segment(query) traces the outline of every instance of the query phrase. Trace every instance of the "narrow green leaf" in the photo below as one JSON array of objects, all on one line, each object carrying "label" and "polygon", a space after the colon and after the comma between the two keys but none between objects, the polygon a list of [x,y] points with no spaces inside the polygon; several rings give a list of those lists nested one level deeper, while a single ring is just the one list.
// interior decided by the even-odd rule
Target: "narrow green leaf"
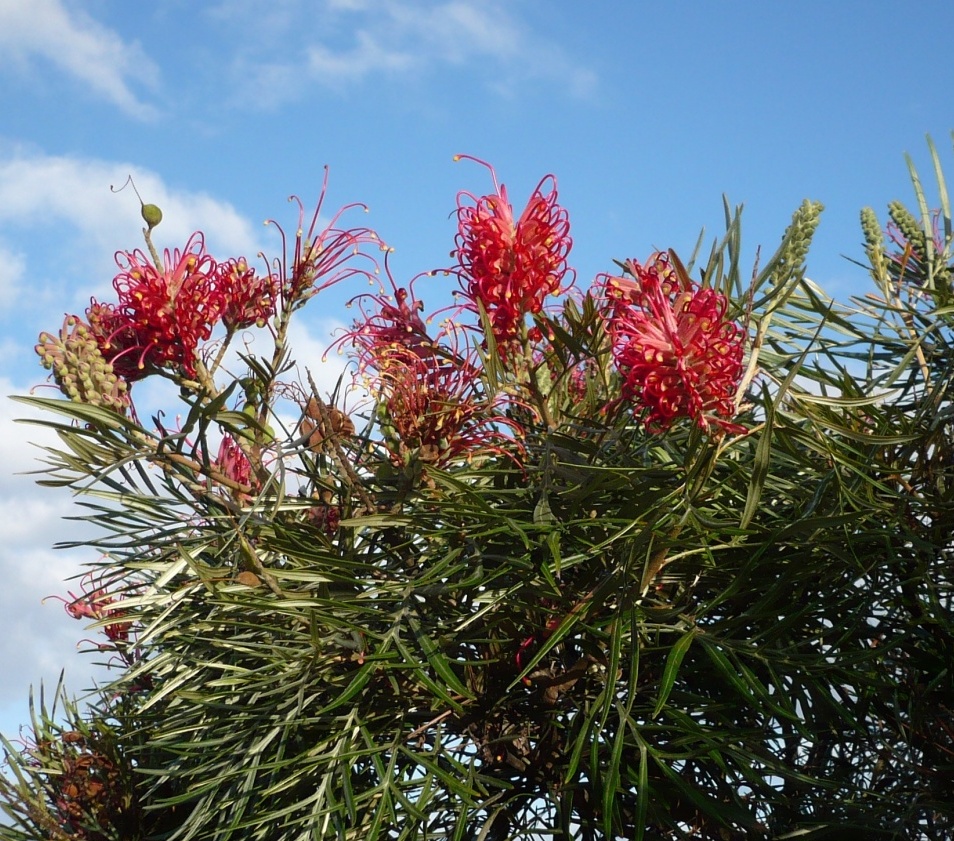
[{"label": "narrow green leaf", "polygon": [[640,754],[639,761],[637,789],[637,803],[634,841],[643,841],[645,833],[650,791],[648,769],[648,747],[645,741],[637,733],[637,740]]},{"label": "narrow green leaf", "polygon": [[682,662],[686,654],[697,634],[697,630],[694,626],[678,640],[672,647],[668,655],[661,680],[658,698],[651,718],[657,718],[665,705],[672,690]]},{"label": "narrow green leaf", "polygon": [[473,694],[460,680],[451,667],[449,659],[441,653],[436,642],[422,630],[420,622],[415,616],[411,615],[408,619],[408,623],[417,642],[424,654],[428,662],[439,676],[443,679],[448,687],[465,698],[474,698]]}]

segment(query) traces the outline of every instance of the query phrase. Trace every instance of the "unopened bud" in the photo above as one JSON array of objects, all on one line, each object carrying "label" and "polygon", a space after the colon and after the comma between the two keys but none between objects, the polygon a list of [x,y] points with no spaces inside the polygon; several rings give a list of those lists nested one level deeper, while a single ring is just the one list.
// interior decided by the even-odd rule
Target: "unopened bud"
[{"label": "unopened bud", "polygon": [[161,210],[156,204],[142,204],[141,209],[141,215],[150,230],[158,225],[162,220],[163,215]]}]

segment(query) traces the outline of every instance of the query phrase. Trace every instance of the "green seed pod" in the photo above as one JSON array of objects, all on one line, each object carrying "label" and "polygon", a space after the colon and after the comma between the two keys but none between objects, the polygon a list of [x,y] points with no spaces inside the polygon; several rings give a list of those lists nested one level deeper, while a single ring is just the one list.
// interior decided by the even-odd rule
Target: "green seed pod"
[{"label": "green seed pod", "polygon": [[162,220],[163,215],[161,210],[156,204],[143,204],[141,208],[141,215],[150,230],[158,225]]}]

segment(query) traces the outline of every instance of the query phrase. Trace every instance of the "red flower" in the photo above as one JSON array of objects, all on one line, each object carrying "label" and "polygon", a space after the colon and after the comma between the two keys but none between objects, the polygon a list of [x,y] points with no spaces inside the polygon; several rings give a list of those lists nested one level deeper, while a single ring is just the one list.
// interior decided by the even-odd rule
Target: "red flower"
[{"label": "red flower", "polygon": [[217,456],[212,466],[224,477],[240,485],[254,488],[257,483],[252,475],[252,466],[246,453],[232,436],[227,434],[221,441]]},{"label": "red flower", "polygon": [[135,358],[138,369],[145,375],[149,367],[179,369],[188,376],[195,376],[196,351],[200,342],[208,339],[224,308],[225,300],[219,285],[217,265],[212,257],[206,253],[202,233],[196,233],[189,239],[184,250],[165,251],[162,270],[152,264],[142,251],[118,252],[116,260],[121,270],[113,282],[119,301],[112,313],[114,320],[112,332],[102,338],[101,350],[115,366],[117,357]]},{"label": "red flower", "polygon": [[309,298],[333,284],[356,275],[371,278],[371,273],[367,270],[353,265],[352,258],[359,256],[369,259],[361,250],[367,243],[374,243],[383,248],[377,236],[370,228],[358,227],[347,229],[339,228],[338,223],[347,211],[357,208],[368,210],[361,204],[347,204],[336,212],[324,228],[319,228],[319,219],[327,190],[328,170],[326,166],[322,189],[310,223],[306,226],[304,205],[295,195],[289,199],[297,203],[300,212],[293,245],[289,246],[284,229],[271,219],[267,224],[274,224],[282,238],[283,250],[281,257],[273,261],[273,270],[280,280],[281,293],[285,302],[300,306]]},{"label": "red flower", "polygon": [[280,290],[280,280],[272,274],[263,277],[250,268],[244,258],[234,258],[218,265],[218,284],[224,299],[222,322],[229,331],[246,328],[256,325],[262,327],[275,312],[275,303]]},{"label": "red flower", "polygon": [[[496,342],[502,346],[518,337],[526,315],[540,312],[547,296],[561,293],[572,284],[573,272],[567,265],[567,256],[571,248],[568,214],[557,202],[556,179],[551,175],[545,176],[535,188],[525,209],[516,221],[504,185],[498,185],[494,169],[482,161],[469,158],[489,167],[497,193],[478,198],[464,191],[457,198],[458,233],[455,239],[457,258],[468,308],[478,312],[478,302],[487,313]],[[569,272],[571,281],[565,288],[562,284]]]},{"label": "red flower", "polygon": [[86,312],[92,334],[96,337],[101,355],[110,362],[114,371],[126,381],[132,383],[142,379],[156,368],[155,352],[156,347],[147,329],[139,327],[126,315],[120,312],[114,305],[98,302],[94,298]]},{"label": "red flower", "polygon": [[668,254],[657,253],[645,267],[634,261],[627,262],[626,269],[631,278],[604,277],[604,294],[608,302],[608,325],[616,365],[623,379],[622,398],[636,403],[647,427],[655,432],[665,430],[678,418],[690,418],[706,430],[712,421],[724,428],[735,428],[726,422],[736,414],[735,395],[742,373],[744,334],[741,328],[726,319],[727,298],[713,289],[702,288],[672,266]]}]

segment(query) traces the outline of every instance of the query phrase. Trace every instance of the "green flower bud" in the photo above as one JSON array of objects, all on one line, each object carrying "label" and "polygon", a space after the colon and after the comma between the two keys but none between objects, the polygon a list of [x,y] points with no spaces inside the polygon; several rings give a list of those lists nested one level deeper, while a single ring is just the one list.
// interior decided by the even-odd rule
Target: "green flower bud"
[{"label": "green flower bud", "polygon": [[794,213],[790,224],[784,233],[777,267],[773,273],[773,282],[777,285],[783,285],[793,278],[804,273],[804,266],[811,242],[820,220],[820,215],[824,208],[823,204],[806,199]]},{"label": "green flower bud", "polygon": [[862,230],[865,240],[866,253],[872,269],[872,275],[879,284],[887,283],[888,275],[887,266],[885,260],[885,250],[883,234],[880,223],[874,210],[870,207],[866,207],[861,210],[860,218]]},{"label": "green flower bud", "polygon": [[142,204],[141,213],[142,217],[150,230],[158,225],[162,220],[163,215],[161,210],[156,204]]}]

